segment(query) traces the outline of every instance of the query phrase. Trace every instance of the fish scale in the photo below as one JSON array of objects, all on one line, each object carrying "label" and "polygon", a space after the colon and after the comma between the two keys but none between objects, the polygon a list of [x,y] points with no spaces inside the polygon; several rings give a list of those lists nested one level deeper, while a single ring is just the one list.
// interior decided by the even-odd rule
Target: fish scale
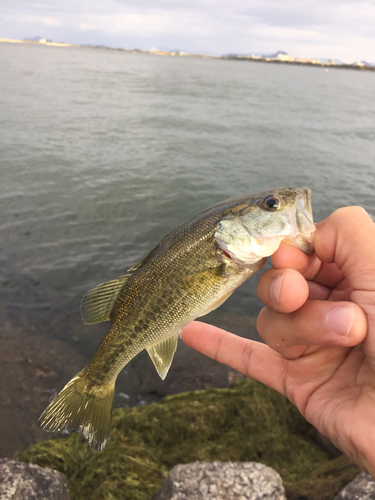
[{"label": "fish scale", "polygon": [[312,252],[312,237],[314,229],[310,203],[310,192],[307,187],[294,190],[287,188],[278,188],[273,190],[224,201],[196,215],[162,239],[158,245],[138,264],[130,269],[126,275],[100,285],[88,292],[81,302],[82,319],[88,324],[111,320],[111,324],[88,365],[68,383],[42,414],[39,420],[39,427],[48,431],[77,430],[85,436],[91,446],[100,451],[105,446],[109,433],[115,382],[119,373],[129,361],[146,348],[158,373],[164,379],[172,362],[181,329],[191,321],[220,306],[233,292],[241,284],[263,266],[267,256],[275,252],[281,241],[285,240],[307,252]]}]

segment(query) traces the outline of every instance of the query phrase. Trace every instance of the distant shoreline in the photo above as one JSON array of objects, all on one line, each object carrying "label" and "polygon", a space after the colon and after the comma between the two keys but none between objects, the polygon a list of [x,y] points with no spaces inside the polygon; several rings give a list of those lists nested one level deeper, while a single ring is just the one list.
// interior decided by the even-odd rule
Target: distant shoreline
[{"label": "distant shoreline", "polygon": [[79,45],[70,44],[62,42],[49,42],[45,41],[45,42],[38,41],[26,40],[12,39],[0,38],[0,42],[9,43],[22,43],[38,45],[58,46],[65,47],[79,47]]},{"label": "distant shoreline", "polygon": [[247,60],[254,62],[266,63],[281,64],[291,65],[320,67],[328,69],[330,68],[339,69],[351,69],[356,70],[375,71],[375,66],[368,66],[364,64],[352,63],[351,64],[343,63],[339,64],[334,62],[323,62],[305,59],[301,60],[300,59],[290,60],[280,60],[276,58],[272,58],[252,56],[222,56],[221,59],[240,60],[244,61]]},{"label": "distant shoreline", "polygon": [[193,54],[181,51],[168,51],[116,48],[103,46],[71,44],[63,42],[55,42],[42,39],[38,41],[32,40],[24,40],[0,38],[0,42],[7,43],[24,43],[38,45],[61,47],[79,47],[109,50],[122,51],[134,53],[147,53],[152,55],[180,57],[193,57],[213,59],[233,60],[266,63],[318,67],[326,68],[326,71],[331,68],[338,69],[347,69],[367,71],[375,71],[375,66],[365,64],[361,62],[351,63],[338,63],[333,60],[327,62],[323,62],[317,59],[297,58],[288,54],[280,53],[273,57],[253,55],[228,55],[218,56],[202,54]]}]

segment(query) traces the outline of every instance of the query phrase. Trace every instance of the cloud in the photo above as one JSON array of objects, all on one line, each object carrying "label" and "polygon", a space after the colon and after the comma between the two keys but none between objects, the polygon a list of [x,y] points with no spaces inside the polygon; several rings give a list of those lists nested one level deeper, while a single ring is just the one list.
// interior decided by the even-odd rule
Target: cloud
[{"label": "cloud", "polygon": [[60,25],[60,21],[56,18],[51,17],[47,17],[42,19],[42,23],[46,26],[58,26]]},{"label": "cloud", "polygon": [[108,33],[115,34],[125,33],[129,35],[140,37],[160,36],[168,33],[168,36],[188,35],[193,37],[208,36],[214,36],[218,33],[219,29],[218,23],[211,19],[210,21],[202,14],[190,11],[169,11],[155,10],[151,9],[146,13],[141,12],[137,9],[133,9],[126,13],[107,14],[98,16],[91,14],[85,17],[85,23],[79,23],[80,29],[89,29],[96,30],[100,29]]},{"label": "cloud", "polygon": [[16,16],[12,15],[6,16],[7,22],[11,22],[16,20],[19,22],[29,24],[40,24],[46,26],[59,26],[60,24],[59,19],[52,17],[44,17],[43,15],[25,14],[26,15]]},{"label": "cloud", "polygon": [[34,35],[33,29],[49,38],[57,37],[76,43],[86,43],[145,48],[155,45],[166,49],[179,48],[192,52],[203,52],[221,54],[230,52],[247,53],[266,53],[282,49],[299,56],[312,57],[334,57],[351,60],[358,59],[375,60],[374,28],[375,24],[374,0],[282,0],[233,0],[152,0],[92,0],[89,4],[72,0],[51,0],[34,3],[27,0],[3,0],[0,9],[0,29],[4,34],[17,31],[20,38]]}]

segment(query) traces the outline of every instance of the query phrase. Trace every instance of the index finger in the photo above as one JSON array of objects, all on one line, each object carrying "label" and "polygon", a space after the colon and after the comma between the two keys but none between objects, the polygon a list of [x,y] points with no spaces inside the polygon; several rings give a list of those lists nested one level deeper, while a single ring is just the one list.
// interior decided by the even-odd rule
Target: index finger
[{"label": "index finger", "polygon": [[[302,274],[306,280],[312,280],[316,283],[325,287],[334,288],[344,279],[344,275],[334,262],[325,262],[319,259],[318,254],[307,255],[299,249],[288,244],[281,243],[280,248],[271,256],[271,262],[274,268],[279,269],[290,268],[295,270]],[[315,235],[315,240],[319,240],[321,223],[316,224],[317,228]]]},{"label": "index finger", "polygon": [[310,281],[312,280],[316,283],[325,287],[334,288],[343,280],[344,276],[341,270],[337,267],[335,263],[327,263],[320,260],[316,254],[311,255],[307,255],[297,248],[287,244],[282,243],[279,248],[271,258],[271,262],[274,268],[279,269],[294,269],[304,276],[305,279]]},{"label": "index finger", "polygon": [[282,242],[279,247],[277,251],[271,256],[271,262],[274,268],[278,269],[289,268],[293,269],[304,275],[312,264],[314,265],[315,261],[315,255],[308,255],[299,249],[288,244]]},{"label": "index finger", "polygon": [[243,374],[260,382],[272,388],[285,395],[285,387],[284,378],[286,371],[286,359],[278,353],[266,345],[258,342],[240,337],[221,329],[208,324],[197,321],[194,321],[183,328],[182,340],[189,346],[214,360],[231,367]]}]

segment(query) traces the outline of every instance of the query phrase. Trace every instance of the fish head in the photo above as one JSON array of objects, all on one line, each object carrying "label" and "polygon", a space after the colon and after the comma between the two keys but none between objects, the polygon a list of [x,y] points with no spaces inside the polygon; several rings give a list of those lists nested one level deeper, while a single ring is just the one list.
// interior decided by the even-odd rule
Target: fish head
[{"label": "fish head", "polygon": [[314,252],[313,239],[315,228],[313,221],[311,205],[311,191],[306,187],[294,190],[289,188],[277,188],[268,192],[263,192],[253,196],[247,203],[242,203],[237,207],[233,207],[229,215],[222,220],[216,227],[215,238],[220,249],[233,260],[242,265],[250,265],[273,254],[278,248],[282,241],[299,248],[306,253]]}]

